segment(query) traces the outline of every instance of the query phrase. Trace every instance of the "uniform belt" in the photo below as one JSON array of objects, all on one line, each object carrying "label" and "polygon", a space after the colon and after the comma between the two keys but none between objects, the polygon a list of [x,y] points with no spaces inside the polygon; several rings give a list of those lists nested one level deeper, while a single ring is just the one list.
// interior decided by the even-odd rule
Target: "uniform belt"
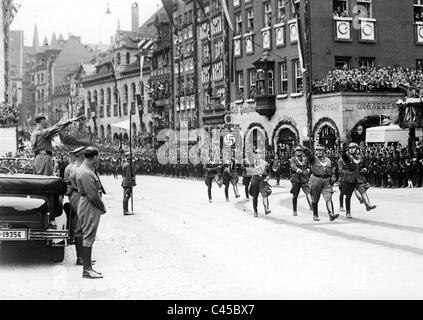
[{"label": "uniform belt", "polygon": [[35,154],[36,156],[41,154],[42,155],[46,155],[53,156],[53,153],[51,151],[43,150],[38,150],[40,151],[36,151]]},{"label": "uniform belt", "polygon": [[325,179],[330,178],[330,175],[320,175],[313,173],[314,176],[320,178]]}]

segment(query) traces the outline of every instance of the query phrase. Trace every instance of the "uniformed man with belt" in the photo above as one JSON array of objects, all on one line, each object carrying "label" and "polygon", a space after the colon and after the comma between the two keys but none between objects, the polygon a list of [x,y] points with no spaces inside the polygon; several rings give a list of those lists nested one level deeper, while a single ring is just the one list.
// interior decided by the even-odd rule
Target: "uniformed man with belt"
[{"label": "uniformed man with belt", "polygon": [[34,168],[34,174],[41,175],[52,176],[54,171],[52,139],[53,137],[72,123],[78,121],[83,118],[81,117],[64,122],[60,122],[55,125],[51,127],[48,127],[48,122],[47,118],[44,114],[40,114],[35,117],[36,127],[34,131],[31,136],[31,142],[32,148],[35,153]]},{"label": "uniformed man with belt", "polygon": [[291,173],[291,177],[290,181],[292,185],[291,191],[290,191],[293,196],[292,202],[293,206],[293,216],[298,216],[297,207],[298,197],[301,189],[303,190],[310,208],[311,210],[312,203],[310,193],[310,189],[309,182],[310,172],[308,160],[304,155],[303,149],[300,145],[295,148],[295,155],[290,160]]},{"label": "uniformed man with belt", "polygon": [[[82,234],[80,228],[78,228],[78,208],[80,196],[78,189],[77,190],[76,175],[77,170],[82,163],[84,159],[83,154],[85,147],[81,147],[76,149],[71,152],[71,156],[73,159],[73,163],[67,167],[68,172],[69,170],[67,181],[68,186],[67,190],[67,194],[69,198],[70,208],[69,227],[69,231],[71,240],[71,244],[75,244],[76,249],[77,261],[76,265],[82,265]],[[66,169],[65,171],[65,179],[66,177]]]},{"label": "uniformed man with belt", "polygon": [[125,154],[126,158],[122,166],[122,175],[123,179],[121,185],[123,189],[123,214],[126,216],[133,215],[135,214],[131,212],[130,213],[128,208],[129,204],[128,204],[133,192],[133,187],[136,186],[136,181],[135,177],[133,173],[133,169],[130,162],[131,158],[131,154],[129,152]]},{"label": "uniformed man with belt", "polygon": [[318,203],[322,195],[324,198],[330,219],[332,222],[340,216],[334,213],[334,208],[332,200],[333,190],[333,185],[335,181],[331,160],[325,155],[325,147],[321,146],[317,146],[314,156],[309,149],[305,148],[304,150],[305,154],[309,161],[310,165],[310,169],[312,174],[310,178],[310,192],[312,200],[313,216],[314,221],[320,221],[318,211]]},{"label": "uniformed man with belt", "polygon": [[106,207],[102,200],[103,187],[99,178],[95,171],[95,168],[98,162],[99,151],[95,148],[91,147],[87,147],[84,152],[84,161],[77,170],[76,175],[76,182],[80,197],[78,208],[78,217],[83,239],[82,245],[83,278],[94,279],[103,278],[102,274],[92,269],[92,248],[96,237],[101,215],[106,214]]}]

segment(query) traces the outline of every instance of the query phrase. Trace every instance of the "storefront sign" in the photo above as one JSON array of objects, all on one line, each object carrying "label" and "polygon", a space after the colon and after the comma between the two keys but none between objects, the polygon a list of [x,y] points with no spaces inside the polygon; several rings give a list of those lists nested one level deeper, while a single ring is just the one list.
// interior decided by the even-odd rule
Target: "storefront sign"
[{"label": "storefront sign", "polygon": [[357,105],[356,109],[359,110],[391,110],[395,111],[399,109],[395,103],[361,103]]},{"label": "storefront sign", "polygon": [[316,112],[320,112],[335,111],[339,111],[340,109],[339,105],[337,104],[327,103],[329,104],[319,104],[313,105],[313,111]]}]

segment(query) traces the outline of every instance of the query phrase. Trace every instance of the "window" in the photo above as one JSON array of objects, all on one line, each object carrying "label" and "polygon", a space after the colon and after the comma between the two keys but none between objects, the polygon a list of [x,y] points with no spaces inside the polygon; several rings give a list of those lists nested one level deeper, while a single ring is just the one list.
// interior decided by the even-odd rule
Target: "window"
[{"label": "window", "polygon": [[274,95],[274,72],[273,70],[269,70],[268,73],[268,95]]},{"label": "window", "polygon": [[416,69],[422,71],[423,71],[423,59],[417,59],[416,62]]},{"label": "window", "polygon": [[120,65],[121,63],[121,55],[118,51],[117,56],[117,65]]},{"label": "window", "polygon": [[285,1],[287,0],[279,0],[277,1],[278,11],[278,22],[283,22],[285,20],[286,10],[286,6]]},{"label": "window", "polygon": [[272,22],[272,11],[270,2],[268,2],[264,4],[264,26],[271,26]]},{"label": "window", "polygon": [[237,14],[236,17],[236,31],[235,29],[236,34],[241,34],[242,32],[242,16],[241,14]]},{"label": "window", "polygon": [[234,7],[236,7],[240,5],[240,0],[234,0],[233,3]]},{"label": "window", "polygon": [[203,48],[203,59],[205,60],[210,58],[210,48],[208,43],[204,45]]},{"label": "window", "polygon": [[238,90],[237,95],[237,99],[240,100],[244,98],[244,72],[242,71],[238,71],[237,74],[237,78],[236,76],[237,82],[237,88]]},{"label": "window", "polygon": [[359,60],[359,66],[362,67],[372,68],[375,67],[375,58],[373,57],[360,57]]},{"label": "window", "polygon": [[215,44],[216,56],[215,54],[216,58],[220,58],[223,57],[223,42],[224,41],[220,40]]},{"label": "window", "polygon": [[423,22],[423,0],[414,0],[414,21],[417,22]]},{"label": "window", "polygon": [[256,94],[256,70],[254,69],[250,69],[248,70],[249,80],[249,97],[250,99],[254,99]]},{"label": "window", "polygon": [[301,64],[299,60],[298,60],[294,62],[295,81],[295,92],[298,93],[302,93],[303,91],[303,75],[301,67]]},{"label": "window", "polygon": [[126,55],[126,63],[128,66],[131,62],[131,56],[129,52],[127,52]]},{"label": "window", "polygon": [[283,94],[287,94],[288,92],[288,74],[287,63],[281,63],[280,66],[281,83],[280,84],[280,93]]},{"label": "window", "polygon": [[333,11],[334,17],[347,17],[348,15],[348,4],[347,0],[333,0]]},{"label": "window", "polygon": [[291,4],[291,17],[293,18],[297,17],[297,12],[301,11],[300,10],[300,0],[294,0],[294,5]]},{"label": "window", "polygon": [[335,68],[338,69],[342,69],[347,70],[351,68],[351,57],[347,57],[337,56],[335,58]]},{"label": "window", "polygon": [[249,9],[248,11],[247,9],[247,27],[248,31],[252,32],[254,29],[254,16],[253,9]]},{"label": "window", "polygon": [[363,13],[363,10],[365,14],[364,16],[368,18],[372,18],[373,17],[372,10],[372,0],[357,0],[358,12],[359,15]]}]

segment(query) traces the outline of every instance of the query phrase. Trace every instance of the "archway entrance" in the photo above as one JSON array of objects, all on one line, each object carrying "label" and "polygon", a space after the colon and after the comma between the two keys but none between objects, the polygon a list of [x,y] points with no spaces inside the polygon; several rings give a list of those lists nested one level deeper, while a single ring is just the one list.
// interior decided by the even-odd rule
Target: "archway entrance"
[{"label": "archway entrance", "polygon": [[337,137],[336,130],[330,126],[329,125],[326,125],[322,126],[317,134],[318,140],[318,144],[324,146],[328,149],[335,149],[336,143],[338,138]]},{"label": "archway entrance", "polygon": [[369,116],[364,118],[357,123],[353,128],[350,133],[350,140],[359,144],[366,141],[366,129],[378,126],[380,126],[380,116],[375,115],[373,116]]}]

